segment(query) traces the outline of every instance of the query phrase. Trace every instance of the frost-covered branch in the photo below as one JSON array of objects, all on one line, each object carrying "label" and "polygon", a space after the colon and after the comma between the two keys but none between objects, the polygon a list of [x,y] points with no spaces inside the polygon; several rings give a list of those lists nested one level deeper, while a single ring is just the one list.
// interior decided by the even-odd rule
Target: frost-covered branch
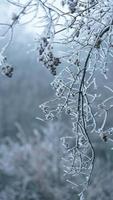
[{"label": "frost-covered branch", "polygon": [[[11,24],[1,22],[0,25],[8,27],[4,35],[5,37],[11,29],[14,31],[15,25],[24,24],[28,22],[26,19],[29,14],[32,14],[29,23],[31,22],[36,28],[37,32],[36,44],[37,48],[36,49],[38,60],[40,62],[48,69],[55,78],[51,85],[54,89],[56,93],[56,98],[44,103],[40,106],[44,113],[47,120],[52,120],[57,118],[64,112],[68,115],[72,123],[73,137],[68,136],[62,139],[64,150],[64,163],[66,180],[71,183],[76,189],[81,199],[82,199],[90,180],[94,164],[95,154],[91,138],[91,134],[96,134],[100,135],[104,142],[109,141],[109,136],[112,131],[112,127],[106,128],[106,124],[108,120],[108,113],[113,109],[112,97],[113,89],[105,85],[104,89],[107,89],[109,94],[107,98],[102,98],[102,95],[98,91],[98,83],[97,76],[103,76],[105,81],[108,79],[109,59],[113,59],[113,4],[112,0],[85,0],[81,1],[77,0],[64,0],[60,1],[56,0],[37,0],[25,1],[25,5],[22,1],[9,1],[7,2],[19,9],[18,14],[13,15]],[[98,126],[98,120],[102,119],[101,126]],[[6,46],[7,48],[13,39],[11,35],[11,39]],[[5,47],[1,54],[5,53],[6,48]]]}]

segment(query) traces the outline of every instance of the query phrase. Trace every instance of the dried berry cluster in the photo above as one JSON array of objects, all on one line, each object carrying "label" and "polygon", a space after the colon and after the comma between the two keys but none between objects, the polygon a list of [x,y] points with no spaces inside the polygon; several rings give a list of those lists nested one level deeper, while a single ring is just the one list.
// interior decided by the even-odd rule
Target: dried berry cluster
[{"label": "dried berry cluster", "polygon": [[40,44],[39,51],[39,61],[40,61],[50,70],[53,75],[56,75],[56,68],[61,62],[60,63],[60,58],[54,56],[53,52],[52,51],[53,48],[52,47],[47,38],[43,37]]},{"label": "dried berry cluster", "polygon": [[7,63],[7,59],[5,56],[2,62],[3,68],[2,66],[1,72],[2,74],[10,78],[11,78],[13,74],[14,68]]},{"label": "dried berry cluster", "polygon": [[2,67],[2,74],[5,75],[10,78],[12,77],[14,69],[12,66],[6,65],[8,66]]},{"label": "dried berry cluster", "polygon": [[98,2],[95,0],[90,0],[89,4],[90,3],[92,5],[96,4]]},{"label": "dried berry cluster", "polygon": [[74,13],[76,11],[76,7],[78,2],[78,0],[68,0],[69,11],[70,9],[71,13]]}]

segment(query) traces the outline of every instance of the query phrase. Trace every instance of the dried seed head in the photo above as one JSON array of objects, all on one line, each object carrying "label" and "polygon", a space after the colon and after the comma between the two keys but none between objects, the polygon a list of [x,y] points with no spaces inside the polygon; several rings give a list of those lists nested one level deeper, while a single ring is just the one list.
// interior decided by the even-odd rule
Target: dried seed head
[{"label": "dried seed head", "polygon": [[78,2],[78,0],[68,0],[68,2],[69,10],[70,10],[72,14],[76,11],[76,7]]},{"label": "dried seed head", "polygon": [[39,61],[41,61],[44,65],[44,67],[45,65],[47,69],[48,68],[52,74],[53,75],[55,76],[56,74],[56,67],[61,63],[60,58],[54,56],[53,52],[52,51],[53,47],[52,49],[51,43],[50,45],[49,42],[47,38],[43,37],[40,44],[39,51],[38,56],[39,54]]},{"label": "dried seed head", "polygon": [[12,66],[6,65],[8,66],[3,67],[2,70],[2,74],[5,75],[10,78],[12,77],[14,69]]}]

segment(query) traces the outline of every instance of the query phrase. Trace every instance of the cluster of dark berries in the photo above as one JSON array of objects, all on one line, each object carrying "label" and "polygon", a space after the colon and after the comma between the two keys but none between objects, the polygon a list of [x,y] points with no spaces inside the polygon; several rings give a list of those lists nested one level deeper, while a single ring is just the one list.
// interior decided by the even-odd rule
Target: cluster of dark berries
[{"label": "cluster of dark berries", "polygon": [[69,10],[70,10],[72,14],[76,11],[76,7],[78,2],[78,0],[68,0],[68,2]]},{"label": "cluster of dark berries", "polygon": [[45,66],[50,70],[53,75],[56,75],[56,68],[61,62],[60,63],[60,58],[54,56],[53,52],[52,51],[53,48],[52,47],[47,38],[43,37],[40,44],[39,51],[39,61],[41,61],[44,65]]},{"label": "cluster of dark berries", "polygon": [[11,78],[13,74],[14,68],[7,63],[7,57],[3,57],[1,64],[2,64],[1,73],[2,74],[10,78]]},{"label": "cluster of dark berries", "polygon": [[14,69],[12,66],[7,65],[3,67],[2,68],[2,74],[5,75],[10,78],[12,77]]},{"label": "cluster of dark berries", "polygon": [[91,0],[88,2],[92,5],[96,4],[98,2],[95,0]]}]

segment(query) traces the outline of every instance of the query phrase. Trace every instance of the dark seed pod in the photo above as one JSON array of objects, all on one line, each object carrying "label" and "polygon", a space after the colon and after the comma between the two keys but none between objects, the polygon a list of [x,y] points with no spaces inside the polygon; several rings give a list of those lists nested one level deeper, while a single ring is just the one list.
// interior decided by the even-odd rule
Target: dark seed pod
[{"label": "dark seed pod", "polygon": [[8,77],[11,78],[13,74],[14,68],[8,65],[2,68],[2,73]]}]

